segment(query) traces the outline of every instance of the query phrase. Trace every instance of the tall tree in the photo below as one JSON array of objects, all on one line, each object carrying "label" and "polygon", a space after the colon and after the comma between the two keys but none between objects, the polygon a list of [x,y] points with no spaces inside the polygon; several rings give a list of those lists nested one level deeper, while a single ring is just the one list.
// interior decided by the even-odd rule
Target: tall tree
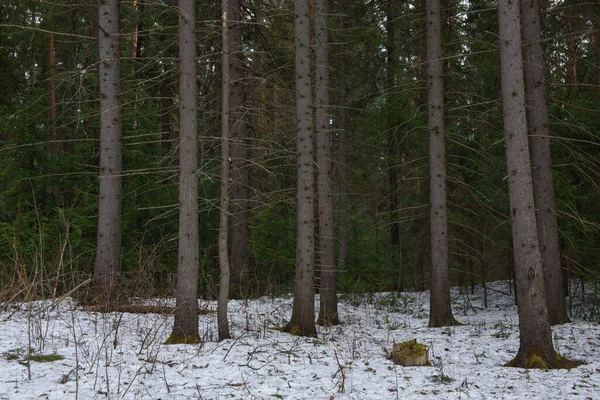
[{"label": "tall tree", "polygon": [[120,90],[119,0],[99,0],[98,11],[98,32],[100,92],[100,174],[97,249],[91,301],[103,303],[116,300],[120,291],[121,275],[121,255],[122,181],[122,130]]},{"label": "tall tree", "polygon": [[[347,176],[346,145],[346,85],[345,60],[343,39],[339,41],[337,60],[337,87],[338,91],[337,106],[337,117],[336,121],[338,136],[338,145],[339,181],[338,186],[339,190],[338,199],[338,260],[337,259],[338,270],[345,271],[347,260],[348,233],[347,228],[347,199],[346,192],[347,188],[346,184]],[[344,0],[337,0],[336,10],[338,15],[337,24],[337,32],[344,32]]]},{"label": "tall tree", "polygon": [[507,176],[514,251],[515,277],[517,284],[517,290],[520,336],[520,345],[517,355],[508,365],[529,368],[560,368],[563,360],[556,352],[553,346],[551,329],[548,317],[541,254],[538,241],[527,131],[521,43],[521,29],[519,3],[508,0],[498,0],[501,68],[501,79]]},{"label": "tall tree", "polygon": [[57,115],[56,92],[55,67],[55,45],[54,32],[49,32],[48,51],[49,77],[49,117],[51,122],[50,133],[50,142],[48,150],[51,154],[56,154],[58,145],[57,144],[58,135],[57,132],[57,120],[56,122]]},{"label": "tall tree", "polygon": [[229,261],[228,240],[229,222],[228,224],[229,204],[229,158],[230,106],[229,102],[230,88],[230,71],[229,64],[230,58],[229,49],[228,4],[228,0],[222,0],[222,65],[221,72],[222,76],[221,137],[221,154],[220,217],[218,247],[220,270],[220,278],[217,315],[219,340],[230,339],[230,335],[227,314],[227,308],[229,295],[230,277],[230,268]]},{"label": "tall tree", "polygon": [[200,341],[198,333],[198,279],[199,255],[197,158],[198,152],[197,119],[196,44],[195,15],[195,0],[179,0],[178,4],[179,18],[179,85],[180,111],[179,188],[179,233],[176,299],[176,306],[173,331],[167,340],[166,344],[183,343],[196,343]]},{"label": "tall tree", "polygon": [[334,227],[331,145],[331,133],[329,109],[329,64],[328,39],[327,0],[315,0],[315,7],[315,93],[315,112],[318,177],[319,243],[320,291],[320,310],[318,320],[319,324],[326,325],[335,325],[339,324],[337,301],[335,262]]},{"label": "tall tree", "polygon": [[540,12],[538,0],[521,0],[524,49],[523,48],[527,96],[528,122],[530,130],[533,186],[537,220],[537,232],[541,253],[549,317],[552,325],[571,322],[567,314],[560,259],[560,248],[559,244],[552,168],[548,111],[548,96],[544,70],[545,66],[544,53],[541,44]]},{"label": "tall tree", "polygon": [[441,10],[440,0],[426,0],[427,63],[429,151],[430,179],[430,218],[431,240],[431,259],[430,312],[429,327],[437,327],[457,324],[451,309],[449,279],[447,210],[446,157],[444,115],[443,64],[442,55]]},{"label": "tall tree", "polygon": [[392,263],[394,268],[397,268],[399,279],[398,291],[402,291],[402,254],[401,247],[402,237],[399,208],[400,204],[399,157],[399,143],[397,121],[397,110],[393,109],[393,104],[395,104],[394,89],[396,85],[396,81],[398,50],[395,25],[397,24],[398,4],[395,0],[390,0],[386,2],[387,21],[386,28],[387,33],[386,48],[386,76],[387,124],[387,143],[389,196],[388,201],[389,205],[390,223],[390,237],[392,252]]},{"label": "tall tree", "polygon": [[230,72],[231,88],[230,95],[231,143],[230,147],[231,165],[231,187],[232,191],[231,218],[231,275],[233,294],[241,296],[243,288],[243,276],[249,265],[250,260],[249,243],[250,239],[249,220],[249,173],[248,150],[248,123],[245,87],[248,85],[244,83],[245,72],[244,53],[242,39],[243,27],[242,0],[229,0],[229,18],[231,22],[229,30],[230,50]]},{"label": "tall tree", "polygon": [[294,37],[296,89],[296,138],[297,160],[297,188],[296,192],[297,210],[296,253],[296,265],[292,316],[285,329],[290,333],[303,336],[316,336],[314,294],[314,185],[313,162],[313,124],[310,54],[310,41],[309,0],[295,0]]}]

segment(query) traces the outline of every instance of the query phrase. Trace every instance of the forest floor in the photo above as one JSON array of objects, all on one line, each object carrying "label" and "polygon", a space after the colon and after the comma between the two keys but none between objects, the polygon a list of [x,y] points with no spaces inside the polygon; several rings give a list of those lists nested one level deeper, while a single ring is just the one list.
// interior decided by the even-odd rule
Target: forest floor
[{"label": "forest floor", "polygon": [[[8,305],[0,315],[0,399],[302,399],[600,399],[600,325],[580,319],[553,328],[554,346],[563,356],[586,363],[574,369],[545,371],[503,367],[518,350],[518,317],[507,281],[488,284],[488,308],[484,310],[482,288],[477,288],[474,294],[461,294],[453,288],[452,296],[454,315],[464,326],[428,329],[428,292],[341,295],[339,305],[342,325],[330,328],[318,327],[318,338],[295,337],[274,329],[285,324],[291,315],[292,298],[267,298],[245,301],[231,301],[229,305],[230,326],[233,339],[216,342],[216,312],[200,316],[200,333],[205,342],[197,345],[163,345],[173,326],[171,315],[86,312],[69,299],[58,302],[44,301]],[[394,342],[416,339],[429,347],[430,367],[401,367],[386,358]],[[598,317],[588,295],[586,307],[574,302],[578,314]],[[202,307],[216,309],[215,302],[201,302]],[[164,306],[166,300],[155,300]]]}]

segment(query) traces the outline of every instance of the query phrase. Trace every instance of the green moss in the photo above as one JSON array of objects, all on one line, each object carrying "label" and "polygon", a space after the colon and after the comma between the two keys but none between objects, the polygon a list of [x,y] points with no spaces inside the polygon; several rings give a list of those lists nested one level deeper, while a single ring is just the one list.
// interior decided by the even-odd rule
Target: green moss
[{"label": "green moss", "polygon": [[165,345],[174,344],[196,344],[201,343],[201,339],[200,338],[197,334],[191,335],[179,335],[171,334],[168,339],[164,342]]},{"label": "green moss", "polygon": [[578,361],[570,360],[563,356],[558,353],[557,352],[555,356],[554,367],[556,369],[568,369],[575,368],[579,366],[585,364],[581,361]]},{"label": "green moss", "polygon": [[301,330],[300,326],[296,325],[292,326],[287,329],[288,333],[294,336],[298,336],[301,335]]},{"label": "green moss", "polygon": [[520,353],[512,360],[508,362],[505,366],[510,367],[518,367],[532,369],[539,369],[543,370],[554,369],[570,369],[583,364],[582,362],[569,360],[558,353],[555,353],[553,360],[545,360],[540,349],[536,347],[533,348],[528,350],[525,357]]},{"label": "green moss", "polygon": [[542,358],[542,357],[536,354],[531,354],[527,356],[526,361],[526,367],[529,369],[537,369],[548,370],[549,368],[548,364]]},{"label": "green moss", "polygon": [[[410,360],[427,359],[428,350],[427,346],[424,345],[417,342],[416,339],[400,343],[395,343],[390,357],[394,362],[396,364],[400,364],[406,360]],[[426,367],[431,365],[427,360]]]}]

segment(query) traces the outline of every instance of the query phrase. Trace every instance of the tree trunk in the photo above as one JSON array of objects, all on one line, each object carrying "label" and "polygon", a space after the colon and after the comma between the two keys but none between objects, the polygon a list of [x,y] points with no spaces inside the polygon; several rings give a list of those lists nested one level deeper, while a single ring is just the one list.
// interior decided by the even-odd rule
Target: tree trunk
[{"label": "tree trunk", "polygon": [[228,193],[229,171],[229,130],[230,126],[229,122],[230,112],[229,96],[230,92],[230,65],[228,21],[228,0],[222,0],[222,92],[221,123],[221,153],[220,218],[218,248],[219,252],[220,276],[220,281],[217,310],[218,330],[219,340],[222,340],[231,338],[227,316],[227,308],[229,295],[230,277],[230,270],[228,248],[228,227],[229,197]]},{"label": "tree trunk", "polygon": [[297,219],[296,266],[293,309],[291,319],[285,328],[290,333],[303,336],[316,336],[314,297],[314,196],[312,110],[312,101],[310,67],[310,49],[309,0],[295,0],[295,14],[294,25],[295,39],[294,43],[295,53],[296,88],[297,174]]},{"label": "tree trunk", "polygon": [[229,20],[233,22],[229,32],[230,45],[230,68],[231,90],[230,94],[231,124],[231,168],[232,204],[231,261],[232,295],[242,296],[244,273],[248,266],[250,260],[249,243],[250,239],[249,222],[249,188],[248,135],[248,122],[245,107],[246,100],[244,78],[244,53],[242,43],[242,9],[240,0],[229,0]]},{"label": "tree trunk", "polygon": [[49,152],[53,154],[57,153],[58,146],[57,142],[58,138],[57,129],[56,94],[55,67],[55,46],[54,33],[50,31],[49,35],[48,46],[49,78],[49,115],[51,126],[50,142],[48,148]]},{"label": "tree trunk", "polygon": [[[347,176],[346,147],[346,116],[345,112],[346,102],[346,88],[345,61],[343,40],[339,40],[338,66],[337,65],[338,79],[337,84],[338,88],[337,113],[338,146],[339,156],[339,166],[338,225],[338,271],[345,271],[347,262],[347,210],[346,182]],[[338,32],[344,32],[344,0],[337,0],[338,23],[337,24]]]},{"label": "tree trunk", "polygon": [[402,273],[401,232],[399,209],[400,205],[399,193],[400,187],[398,166],[399,162],[398,137],[396,113],[392,111],[392,105],[394,98],[395,77],[397,66],[397,45],[395,27],[397,16],[397,6],[394,0],[387,1],[387,41],[386,45],[387,61],[386,79],[387,81],[388,122],[387,126],[388,168],[389,201],[390,229],[391,259],[393,267],[398,270],[398,291],[401,291]]},{"label": "tree trunk", "polygon": [[317,147],[318,189],[320,274],[320,311],[318,319],[319,324],[329,326],[339,324],[339,319],[337,305],[337,297],[335,263],[334,222],[332,176],[331,139],[331,134],[329,108],[329,69],[328,38],[327,0],[315,0],[315,36],[316,40],[315,51],[316,55],[315,64],[315,112]]},{"label": "tree trunk", "polygon": [[430,202],[431,258],[430,311],[429,327],[436,327],[458,324],[452,314],[450,298],[448,253],[447,205],[446,166],[446,153],[445,144],[443,70],[441,34],[441,13],[440,0],[426,0],[428,95],[428,113],[430,168]]},{"label": "tree trunk", "polygon": [[195,12],[194,0],[179,0],[178,4],[179,14],[179,27],[180,123],[179,182],[179,233],[178,266],[176,296],[176,306],[173,331],[168,339],[166,344],[187,343],[198,343],[200,339],[198,333],[198,278],[199,256],[198,207],[197,158],[198,153],[197,122],[196,50]]},{"label": "tree trunk", "polygon": [[91,301],[103,303],[116,301],[120,291],[121,275],[121,235],[122,165],[122,131],[120,89],[119,34],[119,0],[99,0],[99,11],[98,30],[100,93],[100,175],[99,198],[97,250],[95,263],[93,289]]},{"label": "tree trunk", "polygon": [[566,309],[566,303],[562,288],[562,280],[554,189],[551,165],[551,154],[549,128],[547,87],[544,77],[544,55],[540,40],[540,16],[538,0],[522,0],[521,5],[523,16],[524,61],[527,92],[527,99],[528,119],[531,138],[531,148],[533,185],[536,210],[538,239],[541,252],[548,310],[551,325],[570,322]]},{"label": "tree trunk", "polygon": [[502,98],[504,122],[506,161],[514,254],[520,334],[520,348],[515,358],[506,365],[528,368],[540,368],[557,367],[558,356],[553,346],[552,336],[547,309],[541,255],[538,242],[531,171],[527,135],[526,116],[521,47],[521,32],[519,4],[508,0],[498,0]]}]

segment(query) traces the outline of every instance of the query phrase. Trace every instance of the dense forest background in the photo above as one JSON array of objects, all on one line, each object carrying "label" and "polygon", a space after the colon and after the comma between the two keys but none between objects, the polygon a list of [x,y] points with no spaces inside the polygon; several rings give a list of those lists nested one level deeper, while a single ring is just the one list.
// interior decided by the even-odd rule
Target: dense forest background
[{"label": "dense forest background", "polygon": [[[98,215],[99,115],[98,9],[94,3],[72,0],[5,0],[0,6],[0,286],[6,298],[47,296],[74,290],[89,278],[95,261]],[[344,292],[423,290],[429,286],[430,254],[425,23],[423,1],[342,1],[329,7],[330,86],[335,209],[339,209],[340,194],[344,194],[347,257],[338,270],[338,290]],[[137,0],[121,2],[121,89],[123,128],[122,263],[123,285],[131,296],[173,295],[177,265],[178,203],[178,10],[171,0]],[[512,247],[502,125],[497,7],[493,1],[442,1],[446,120],[449,247],[452,285],[464,286],[513,277]],[[293,2],[284,0],[247,1],[243,2],[243,56],[244,118],[248,123],[249,258],[239,290],[243,297],[287,293],[293,290],[296,238],[296,131],[294,105]],[[600,6],[592,1],[547,1],[542,7],[544,47],[547,58],[551,143],[562,266],[572,278],[596,282],[599,276],[600,192]],[[219,278],[218,248],[220,179],[221,3],[199,0],[196,5],[199,151],[200,295],[215,299]],[[339,127],[341,107],[345,111],[343,132]]]}]

